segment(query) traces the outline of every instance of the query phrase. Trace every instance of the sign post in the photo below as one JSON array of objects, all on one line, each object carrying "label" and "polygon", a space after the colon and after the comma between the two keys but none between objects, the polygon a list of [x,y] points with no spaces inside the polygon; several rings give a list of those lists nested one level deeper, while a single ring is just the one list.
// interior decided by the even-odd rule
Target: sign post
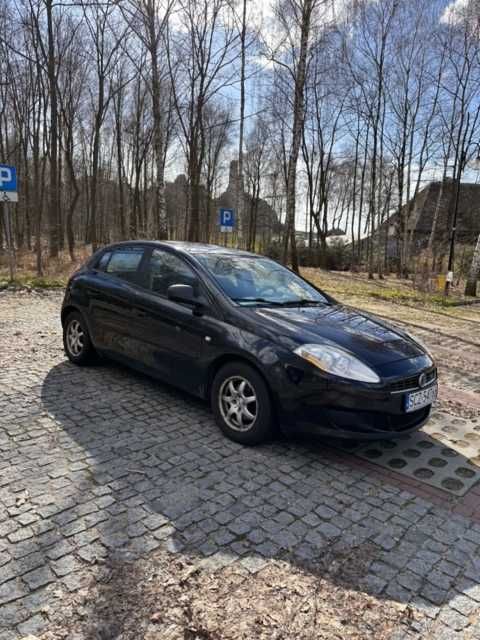
[{"label": "sign post", "polygon": [[9,213],[8,204],[12,202],[18,202],[17,181],[16,168],[11,166],[0,164],[0,201],[3,207],[3,213],[5,234],[9,256],[9,264],[10,280],[13,281],[15,276],[15,264],[14,245],[11,222]]}]

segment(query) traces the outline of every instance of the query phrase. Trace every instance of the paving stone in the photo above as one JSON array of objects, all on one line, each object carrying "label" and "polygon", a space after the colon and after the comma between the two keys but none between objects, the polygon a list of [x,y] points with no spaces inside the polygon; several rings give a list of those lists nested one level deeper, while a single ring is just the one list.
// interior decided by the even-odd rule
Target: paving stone
[{"label": "paving stone", "polygon": [[479,603],[472,599],[466,595],[456,595],[449,603],[450,607],[465,616],[468,616],[477,611],[480,616],[480,608]]},{"label": "paving stone", "polygon": [[163,525],[168,524],[169,520],[160,514],[151,514],[142,520],[142,522],[149,530],[153,531],[159,528],[165,526]]},{"label": "paving stone", "polygon": [[386,551],[392,550],[398,543],[398,539],[394,538],[388,532],[384,532],[373,538],[373,542],[379,546]]},{"label": "paving stone", "polygon": [[329,507],[325,505],[321,505],[315,509],[315,513],[318,515],[321,520],[325,520],[325,519],[329,520],[333,518],[337,515],[337,512]]},{"label": "paving stone", "polygon": [[10,630],[6,630],[4,631],[0,630],[0,640],[18,640],[18,633]]},{"label": "paving stone", "polygon": [[437,605],[441,605],[445,602],[447,595],[447,591],[429,583],[426,583],[422,588],[421,595],[429,601]]},{"label": "paving stone", "polygon": [[276,556],[280,550],[280,547],[276,544],[272,542],[266,541],[256,547],[256,552],[267,558],[272,558]]},{"label": "paving stone", "polygon": [[51,566],[56,576],[60,578],[65,576],[75,571],[79,568],[79,564],[73,555],[69,555],[61,558],[55,561],[51,561]]},{"label": "paving stone", "polygon": [[222,525],[225,525],[236,517],[234,515],[228,511],[219,511],[221,512],[217,512],[214,516],[215,520]]},{"label": "paving stone", "polygon": [[464,629],[465,627],[469,625],[469,621],[467,617],[461,613],[448,606],[447,605],[440,613],[437,619],[437,623],[445,624],[449,627],[457,631]]},{"label": "paving stone", "polygon": [[49,583],[53,581],[55,577],[48,566],[45,565],[25,574],[24,574],[22,578],[27,584],[30,588],[34,590]]},{"label": "paving stone", "polygon": [[18,629],[22,636],[34,635],[40,633],[44,630],[48,623],[44,616],[40,614],[36,614],[24,622],[23,622],[18,625]]},{"label": "paving stone", "polygon": [[12,543],[20,542],[26,540],[31,539],[34,535],[34,530],[30,527],[22,527],[17,529],[8,535],[8,540]]},{"label": "paving stone", "polygon": [[409,602],[411,595],[410,590],[404,588],[404,587],[394,580],[386,587],[385,591],[386,595],[398,602]]},{"label": "paving stone", "polygon": [[414,573],[410,571],[403,571],[397,575],[396,579],[401,586],[414,593],[419,592],[423,583],[423,581],[419,576]]},{"label": "paving stone", "polygon": [[61,541],[54,545],[46,551],[46,555],[49,559],[53,560],[57,560],[62,557],[71,553],[73,549],[71,543],[65,540],[61,540]]},{"label": "paving stone", "polygon": [[27,586],[18,579],[14,579],[7,582],[0,586],[0,606],[7,603],[14,601],[28,594],[29,590]]},{"label": "paving stone", "polygon": [[362,580],[362,584],[366,592],[373,595],[378,595],[384,590],[388,583],[388,581],[376,575],[370,574]]},{"label": "paving stone", "polygon": [[444,573],[454,578],[461,572],[461,567],[444,559],[443,558],[436,566],[437,571]]},{"label": "paving stone", "polygon": [[238,535],[244,535],[248,533],[252,528],[250,524],[240,519],[236,519],[228,524],[228,528],[233,534]]},{"label": "paving stone", "polygon": [[24,609],[29,615],[43,610],[50,605],[53,606],[56,597],[51,585],[37,589],[17,602],[22,605]]},{"label": "paving stone", "polygon": [[341,530],[333,524],[329,523],[322,523],[316,530],[323,536],[328,539],[332,539],[337,537],[341,535]]},{"label": "paving stone", "polygon": [[266,566],[268,562],[264,558],[260,557],[245,557],[240,560],[240,564],[251,573],[255,574],[261,570]]},{"label": "paving stone", "polygon": [[19,623],[24,621],[29,615],[29,612],[25,610],[22,600],[16,600],[18,601],[2,605],[0,611],[0,629],[7,627],[16,627]]},{"label": "paving stone", "polygon": [[284,549],[290,549],[294,547],[298,542],[298,538],[286,530],[284,530],[272,538],[273,542],[279,546]]},{"label": "paving stone", "polygon": [[247,535],[248,540],[254,544],[259,544],[266,540],[266,534],[263,530],[259,529],[252,529]]}]

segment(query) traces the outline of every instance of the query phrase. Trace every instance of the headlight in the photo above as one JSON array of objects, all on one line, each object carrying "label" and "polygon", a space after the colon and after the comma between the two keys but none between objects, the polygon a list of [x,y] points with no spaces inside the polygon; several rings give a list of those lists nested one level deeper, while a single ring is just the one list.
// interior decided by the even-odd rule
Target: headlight
[{"label": "headlight", "polygon": [[329,345],[313,344],[304,344],[293,351],[295,353],[319,368],[323,371],[343,378],[372,383],[378,383],[381,381],[379,377],[375,372],[362,362],[344,350],[339,347]]}]

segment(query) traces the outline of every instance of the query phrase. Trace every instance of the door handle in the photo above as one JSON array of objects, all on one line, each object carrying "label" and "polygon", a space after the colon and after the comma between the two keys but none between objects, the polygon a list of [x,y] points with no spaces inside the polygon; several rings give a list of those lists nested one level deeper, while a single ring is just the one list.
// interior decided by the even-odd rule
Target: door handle
[{"label": "door handle", "polygon": [[134,315],[138,317],[145,317],[147,316],[147,312],[143,310],[139,309],[135,309],[134,311]]}]

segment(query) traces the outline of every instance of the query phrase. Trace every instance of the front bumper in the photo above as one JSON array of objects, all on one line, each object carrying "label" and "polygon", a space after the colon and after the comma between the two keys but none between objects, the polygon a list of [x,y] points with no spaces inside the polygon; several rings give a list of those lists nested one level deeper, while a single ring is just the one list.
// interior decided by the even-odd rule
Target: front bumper
[{"label": "front bumper", "polygon": [[[379,439],[394,439],[413,432],[421,428],[430,417],[431,405],[409,413],[404,410],[405,394],[416,389],[406,389],[402,391],[391,391],[392,385],[387,383],[381,388],[344,381],[333,381],[315,375],[304,378],[296,386],[296,392],[283,395],[280,401],[280,420],[284,433],[309,433],[338,438],[370,440]],[[436,377],[430,384],[436,384]]]}]

